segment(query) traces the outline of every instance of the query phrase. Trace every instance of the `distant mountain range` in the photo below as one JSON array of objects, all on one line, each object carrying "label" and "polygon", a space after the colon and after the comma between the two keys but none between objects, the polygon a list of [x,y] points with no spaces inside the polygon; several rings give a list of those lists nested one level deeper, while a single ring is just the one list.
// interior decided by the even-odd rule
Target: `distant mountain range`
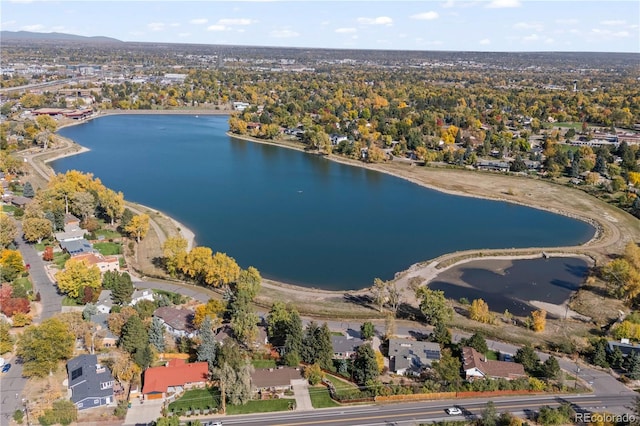
[{"label": "distant mountain range", "polygon": [[0,31],[0,40],[5,41],[19,40],[30,41],[68,41],[110,43],[123,43],[122,41],[114,38],[100,36],[90,37],[56,32],[46,33],[23,31]]}]

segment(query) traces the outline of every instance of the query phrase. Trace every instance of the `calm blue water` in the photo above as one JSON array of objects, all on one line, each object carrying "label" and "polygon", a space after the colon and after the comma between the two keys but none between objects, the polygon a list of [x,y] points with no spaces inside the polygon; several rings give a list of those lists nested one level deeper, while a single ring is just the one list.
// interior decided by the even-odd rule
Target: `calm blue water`
[{"label": "calm blue water", "polygon": [[103,117],[77,126],[61,129],[59,133],[91,149],[88,153],[51,162],[57,173],[73,169],[94,173],[108,187],[124,192],[126,198],[162,210],[196,232],[198,243],[233,256],[243,268],[253,264],[266,277],[305,286],[332,289],[356,289],[371,285],[375,277],[389,279],[412,264],[449,252],[466,249],[571,245],[586,242],[595,231],[589,224],[551,213],[506,203],[443,194],[388,175],[335,163],[320,157],[282,148],[238,140],[226,136],[227,116],[128,115]]}]

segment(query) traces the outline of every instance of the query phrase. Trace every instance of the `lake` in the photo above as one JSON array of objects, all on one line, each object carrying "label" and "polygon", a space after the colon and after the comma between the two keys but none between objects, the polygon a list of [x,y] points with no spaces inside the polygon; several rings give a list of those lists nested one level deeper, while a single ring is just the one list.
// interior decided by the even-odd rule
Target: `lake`
[{"label": "lake", "polygon": [[195,232],[198,243],[234,257],[242,267],[256,266],[264,277],[304,286],[338,290],[356,289],[370,286],[375,278],[389,279],[412,264],[457,250],[494,248],[562,246],[585,243],[594,235],[595,229],[587,223],[544,211],[508,203],[444,194],[389,175],[333,162],[322,157],[279,147],[244,141],[226,136],[227,116],[143,115],[113,115],[62,129],[58,133],[92,150],[86,153],[50,163],[57,173],[73,169],[92,173],[108,187],[123,192],[126,198],[158,209],[174,217]]}]

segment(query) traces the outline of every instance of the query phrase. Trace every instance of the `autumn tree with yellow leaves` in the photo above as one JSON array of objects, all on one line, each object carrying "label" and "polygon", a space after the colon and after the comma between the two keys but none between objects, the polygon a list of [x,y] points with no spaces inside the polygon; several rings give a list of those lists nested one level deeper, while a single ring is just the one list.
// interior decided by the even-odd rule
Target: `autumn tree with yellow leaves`
[{"label": "autumn tree with yellow leaves", "polygon": [[147,214],[141,214],[133,216],[129,224],[125,227],[125,231],[129,233],[130,235],[135,236],[137,242],[140,243],[141,239],[145,237],[149,230],[149,223],[150,219]]},{"label": "autumn tree with yellow leaves", "polygon": [[55,274],[55,278],[59,289],[73,299],[79,299],[82,295],[85,288],[96,290],[101,289],[101,276],[99,268],[96,265],[90,266],[83,260],[71,258],[66,261],[64,270]]},{"label": "autumn tree with yellow leaves", "polygon": [[470,319],[483,323],[493,323],[493,316],[490,311],[488,305],[482,298],[473,300],[471,304],[469,309],[469,313]]}]

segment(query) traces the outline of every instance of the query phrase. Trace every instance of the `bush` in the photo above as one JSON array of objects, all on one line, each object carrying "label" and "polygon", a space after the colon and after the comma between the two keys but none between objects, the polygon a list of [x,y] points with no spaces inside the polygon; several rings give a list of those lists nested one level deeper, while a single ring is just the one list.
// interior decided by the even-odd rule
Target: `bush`
[{"label": "bush", "polygon": [[120,401],[117,406],[114,410],[113,414],[117,417],[122,419],[125,418],[127,411],[128,407],[128,403],[125,399],[125,401]]},{"label": "bush", "polygon": [[24,416],[24,412],[23,411],[18,409],[17,411],[16,409],[13,415],[13,418],[17,423],[22,424]]}]

